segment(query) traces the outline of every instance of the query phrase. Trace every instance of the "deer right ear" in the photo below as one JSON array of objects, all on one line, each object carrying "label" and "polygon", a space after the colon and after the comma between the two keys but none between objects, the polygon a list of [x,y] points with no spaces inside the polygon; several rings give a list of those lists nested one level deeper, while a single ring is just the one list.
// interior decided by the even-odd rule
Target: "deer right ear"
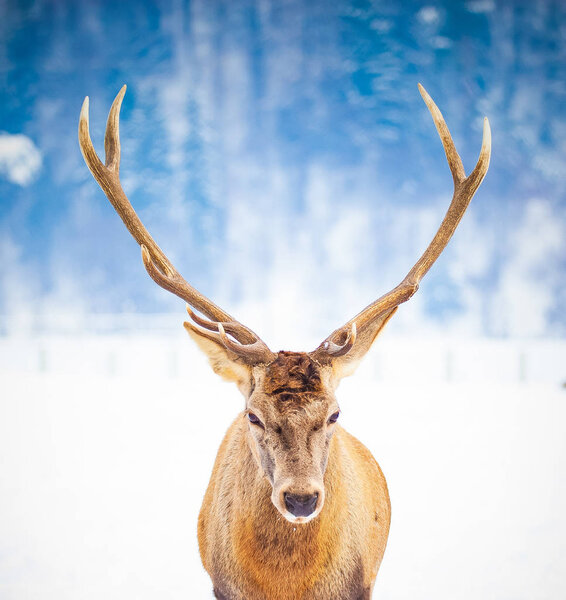
[{"label": "deer right ear", "polygon": [[316,351],[311,354],[320,362],[331,364],[332,370],[332,376],[336,386],[342,378],[353,374],[359,364],[369,350],[375,340],[382,331],[389,320],[398,308],[394,308],[381,317],[363,325],[359,330],[354,329],[354,335],[350,334],[349,338],[354,338],[344,340],[342,346],[333,343],[334,349],[334,355],[328,353],[329,349],[328,341],[322,344]]},{"label": "deer right ear", "polygon": [[237,355],[226,348],[221,342],[210,336],[196,326],[189,322],[184,322],[184,326],[190,336],[207,356],[214,371],[216,373],[226,380],[235,382],[245,396],[248,389],[251,385],[252,375],[252,371],[251,367],[243,362]]}]

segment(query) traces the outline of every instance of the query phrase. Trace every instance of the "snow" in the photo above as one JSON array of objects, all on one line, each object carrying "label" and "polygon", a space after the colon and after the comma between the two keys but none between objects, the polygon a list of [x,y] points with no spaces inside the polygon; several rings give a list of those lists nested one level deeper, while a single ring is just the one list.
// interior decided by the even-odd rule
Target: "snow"
[{"label": "snow", "polygon": [[[9,600],[34,599],[212,598],[210,581],[200,562],[196,537],[197,515],[218,445],[243,401],[236,388],[218,379],[187,339],[149,335],[145,336],[101,336],[33,339],[0,338],[0,598]],[[452,343],[391,339],[382,340],[355,375],[343,381],[337,393],[342,410],[341,423],[370,449],[380,463],[390,486],[393,517],[389,543],[373,595],[380,600],[430,598],[524,600],[560,598],[566,588],[566,479],[566,392],[558,379],[565,376],[564,343],[542,341],[535,353],[529,344],[473,342],[457,347]]]}]

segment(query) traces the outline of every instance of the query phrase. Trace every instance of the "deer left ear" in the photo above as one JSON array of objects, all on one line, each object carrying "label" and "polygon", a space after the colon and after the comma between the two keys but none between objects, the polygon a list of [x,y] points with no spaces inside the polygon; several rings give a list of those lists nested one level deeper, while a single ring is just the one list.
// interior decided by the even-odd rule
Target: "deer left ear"
[{"label": "deer left ear", "polygon": [[221,376],[225,380],[235,382],[244,395],[251,386],[252,376],[252,370],[250,366],[246,364],[220,342],[213,338],[208,336],[190,322],[184,322],[184,326],[190,336],[207,356],[214,372]]},{"label": "deer left ear", "polygon": [[380,318],[366,324],[356,331],[356,336],[351,348],[345,354],[338,356],[333,356],[329,354],[322,358],[326,349],[322,346],[313,352],[319,362],[325,362],[331,366],[332,372],[332,378],[337,386],[342,378],[353,374],[363,358],[369,350],[377,337],[383,330],[386,324],[398,308],[394,308],[386,313]]}]

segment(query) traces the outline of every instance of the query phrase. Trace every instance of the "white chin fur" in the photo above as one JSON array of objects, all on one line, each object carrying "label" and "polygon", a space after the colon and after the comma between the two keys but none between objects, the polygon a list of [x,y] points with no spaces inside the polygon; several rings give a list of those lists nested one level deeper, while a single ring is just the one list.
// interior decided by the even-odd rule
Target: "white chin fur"
[{"label": "white chin fur", "polygon": [[287,511],[281,514],[290,522],[294,524],[305,524],[317,517],[320,511],[318,510],[307,516],[298,517]]}]

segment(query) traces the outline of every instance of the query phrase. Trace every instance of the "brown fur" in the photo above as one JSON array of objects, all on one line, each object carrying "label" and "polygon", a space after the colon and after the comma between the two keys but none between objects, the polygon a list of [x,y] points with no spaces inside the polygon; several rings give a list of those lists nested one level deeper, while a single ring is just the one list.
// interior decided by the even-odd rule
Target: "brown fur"
[{"label": "brown fur", "polygon": [[294,525],[283,518],[270,501],[270,485],[258,471],[248,446],[246,416],[242,413],[231,426],[220,448],[199,517],[198,534],[201,558],[219,593],[231,600],[352,600],[371,597],[363,592],[372,588],[384,552],[389,529],[390,507],[386,483],[379,467],[367,449],[356,439],[338,426],[331,443],[329,465],[325,475],[326,503],[318,518],[304,525]]},{"label": "brown fur", "polygon": [[[328,415],[337,409],[331,368],[319,365],[304,353],[281,352],[270,366],[254,367],[247,402],[247,409],[238,416],[229,429],[220,447],[199,517],[198,536],[202,562],[212,578],[216,597],[233,600],[369,600],[385,547],[389,530],[390,506],[386,482],[378,465],[367,449],[356,439],[339,426],[327,423]],[[276,489],[278,480],[282,480],[295,491],[319,485],[324,502],[319,514],[307,523],[291,523],[283,516]],[[263,429],[249,422],[247,414],[250,410],[262,416]]]},{"label": "brown fur", "polygon": [[269,394],[299,393],[312,392],[320,392],[322,389],[320,366],[305,353],[281,351],[274,362],[267,366],[264,385],[265,392]]}]

